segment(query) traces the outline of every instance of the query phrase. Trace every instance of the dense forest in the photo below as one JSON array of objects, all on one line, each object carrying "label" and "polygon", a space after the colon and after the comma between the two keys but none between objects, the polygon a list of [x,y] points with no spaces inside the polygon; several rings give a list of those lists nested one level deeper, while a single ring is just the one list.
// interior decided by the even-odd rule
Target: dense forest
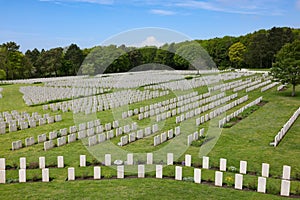
[{"label": "dense forest", "polygon": [[[14,42],[8,42],[0,45],[0,79],[17,79],[47,77],[63,76],[67,76],[79,74],[92,74],[122,72],[128,71],[134,67],[150,63],[157,63],[177,69],[192,69],[198,65],[207,68],[211,68],[215,66],[220,69],[233,68],[271,68],[274,61],[275,55],[286,43],[291,43],[296,40],[300,40],[300,29],[294,29],[286,27],[274,27],[269,30],[260,30],[243,36],[235,37],[228,36],[206,40],[184,41],[186,42],[166,44],[158,48],[153,46],[140,48],[114,45],[106,46],[97,46],[92,48],[80,49],[76,44],[72,44],[66,48],[60,47],[54,48],[47,50],[37,50],[39,49],[27,50],[24,54],[19,50],[20,46]],[[199,50],[200,44],[203,48]],[[196,55],[195,52],[202,52]],[[196,62],[191,64],[191,60]]]}]

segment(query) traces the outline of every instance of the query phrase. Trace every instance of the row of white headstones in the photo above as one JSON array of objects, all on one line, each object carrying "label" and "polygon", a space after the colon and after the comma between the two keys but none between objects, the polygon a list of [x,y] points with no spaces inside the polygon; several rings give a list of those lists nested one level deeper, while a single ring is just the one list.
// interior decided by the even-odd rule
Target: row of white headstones
[{"label": "row of white headstones", "polygon": [[261,92],[263,92],[272,88],[279,84],[279,82],[275,82],[273,83],[272,83],[266,86],[261,88]]},{"label": "row of white headstones", "polygon": [[[284,164],[283,169],[281,185],[281,196],[290,196],[290,181],[291,167]],[[258,177],[258,181],[257,192],[266,193],[266,182],[269,175],[269,171],[270,165],[267,163],[262,163],[261,177]],[[243,174],[247,174],[247,161],[240,161],[239,174],[235,174],[235,189],[243,189]],[[226,172],[227,168],[227,159],[221,158],[220,161],[219,171],[215,171],[215,186],[223,186],[223,172]],[[125,170],[124,166],[129,165],[135,165],[134,158],[133,160],[134,154],[130,153],[127,156],[127,161],[123,162],[119,162],[119,164],[114,164],[117,168],[117,178],[124,178],[124,174]],[[46,161],[45,157],[39,157],[39,168],[42,169],[42,182],[49,182],[49,168],[46,168]],[[19,175],[19,182],[26,182],[26,160],[25,156],[20,158]],[[0,158],[0,183],[6,183],[6,171],[5,158]],[[197,168],[194,168],[194,183],[201,183],[201,169]],[[175,166],[175,180],[183,180],[182,171],[182,166]],[[156,165],[156,178],[163,178],[163,164],[161,163],[158,165]],[[138,164],[138,178],[145,178],[145,165]],[[75,167],[68,167],[68,181],[75,180]],[[101,167],[95,165],[94,170],[94,179],[101,179]],[[192,160],[191,155],[187,154],[186,153],[184,165],[188,167],[192,167]],[[111,154],[105,154],[104,158],[104,162],[105,166],[112,166],[111,158]],[[64,168],[64,156],[57,156],[57,168]],[[209,169],[209,157],[203,155],[202,168],[205,169]],[[147,153],[147,165],[153,165],[153,153]],[[173,165],[173,153],[168,153],[166,165]],[[86,167],[86,155],[80,155],[80,167]]]},{"label": "row of white headstones", "polygon": [[290,118],[284,125],[278,133],[274,138],[274,142],[271,143],[272,146],[273,144],[275,148],[280,142],[286,134],[290,128],[294,123],[296,121],[300,114],[300,106],[293,114]]}]

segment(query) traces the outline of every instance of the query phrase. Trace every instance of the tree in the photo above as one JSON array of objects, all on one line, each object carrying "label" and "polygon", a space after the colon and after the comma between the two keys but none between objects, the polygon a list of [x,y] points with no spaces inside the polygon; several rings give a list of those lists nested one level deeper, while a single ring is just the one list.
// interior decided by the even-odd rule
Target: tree
[{"label": "tree", "polygon": [[237,42],[230,46],[228,54],[229,56],[230,61],[234,64],[235,68],[241,68],[242,64],[244,61],[244,54],[246,50],[246,49],[245,45],[240,42]]},{"label": "tree", "polygon": [[[84,56],[82,50],[75,44],[71,44],[67,50],[64,56],[64,58],[67,62],[68,64],[64,67],[70,67],[70,69],[68,69],[68,71],[66,75],[76,75],[84,59]],[[67,70],[63,70],[66,72]]]},{"label": "tree", "polygon": [[295,89],[296,85],[300,84],[300,40],[297,40],[292,43],[289,43],[283,46],[277,54],[276,54],[275,58],[275,62],[271,70],[271,73],[275,80],[279,81],[284,84],[288,83],[293,85],[292,94],[292,96],[295,96]]}]

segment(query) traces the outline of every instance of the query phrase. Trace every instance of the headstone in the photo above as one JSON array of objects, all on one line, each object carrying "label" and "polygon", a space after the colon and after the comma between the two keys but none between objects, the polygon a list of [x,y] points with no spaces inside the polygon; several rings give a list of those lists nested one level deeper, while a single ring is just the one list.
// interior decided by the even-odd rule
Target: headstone
[{"label": "headstone", "polygon": [[60,168],[64,168],[64,157],[62,156],[57,156],[57,167]]},{"label": "headstone", "polygon": [[6,182],[6,171],[2,169],[0,169],[0,184],[5,184]]},{"label": "headstone", "polygon": [[161,144],[161,137],[162,136],[158,135],[153,138],[154,142],[154,146],[158,146],[157,145]]},{"label": "headstone", "polygon": [[76,134],[74,133],[69,135],[68,136],[68,143],[71,143],[76,141]]},{"label": "headstone", "polygon": [[171,130],[168,130],[167,134],[168,132],[168,139],[172,139],[173,137],[173,129],[169,129]]},{"label": "headstone", "polygon": [[120,165],[122,166],[117,166],[117,178],[122,179],[124,178],[124,165]]},{"label": "headstone", "polygon": [[87,129],[87,132],[86,130],[87,133],[88,138],[89,137],[94,135],[95,133],[94,128],[89,128],[91,129]]},{"label": "headstone", "polygon": [[97,166],[94,166],[94,179],[101,179],[101,167]]},{"label": "headstone", "polygon": [[65,136],[69,133],[67,133],[67,128],[62,128],[64,129],[60,129],[60,131],[59,131],[61,136]]},{"label": "headstone", "polygon": [[130,133],[129,136],[129,143],[134,142],[136,140],[136,136],[134,132],[132,133]]},{"label": "headstone", "polygon": [[46,141],[47,139],[47,138],[46,134],[41,134],[43,135],[38,135],[38,143],[41,143]]},{"label": "headstone", "polygon": [[69,169],[68,167],[68,181],[76,180],[75,179],[75,168],[74,167],[70,167]]},{"label": "headstone", "polygon": [[153,164],[153,153],[147,153],[147,163],[146,161],[147,165],[149,165]]},{"label": "headstone", "polygon": [[60,146],[62,146],[66,144],[66,136],[61,137],[57,138],[57,144],[58,148]]},{"label": "headstone", "polygon": [[187,166],[191,167],[191,155],[187,154],[185,156],[185,166]]},{"label": "headstone", "polygon": [[262,176],[265,177],[269,177],[269,164],[265,163],[263,163],[262,166]]},{"label": "headstone", "polygon": [[87,137],[86,132],[85,130],[82,130],[78,132],[78,139],[82,139]]},{"label": "headstone", "polygon": [[240,161],[240,173],[243,174],[247,174],[247,161]]},{"label": "headstone", "polygon": [[50,141],[45,141],[44,144],[44,150],[46,151],[50,149],[54,148],[54,144],[52,140],[48,140]]},{"label": "headstone", "polygon": [[97,144],[97,135],[95,135],[93,136],[88,138],[88,145],[89,147],[93,146]]},{"label": "headstone", "polygon": [[223,182],[223,172],[217,171],[215,173],[215,186],[222,186]]},{"label": "headstone", "polygon": [[166,140],[167,142],[167,133],[165,132],[160,135],[161,137],[161,143],[165,142]]},{"label": "headstone", "polygon": [[235,174],[235,189],[237,189],[242,190],[243,186],[243,175],[241,174]]},{"label": "headstone", "polygon": [[20,169],[19,172],[19,181],[20,183],[25,182],[26,182],[26,169]]},{"label": "headstone", "polygon": [[209,157],[203,156],[203,159],[202,168],[207,169],[209,169]]},{"label": "headstone", "polygon": [[144,137],[143,132],[143,130],[138,130],[137,133],[137,139],[142,139]]},{"label": "headstone", "polygon": [[173,165],[173,153],[167,153],[167,165]]},{"label": "headstone", "polygon": [[21,157],[20,160],[20,169],[26,169],[26,158],[25,157]]},{"label": "headstone", "polygon": [[40,169],[44,169],[46,165],[45,162],[45,157],[39,157],[39,167]]},{"label": "headstone", "polygon": [[128,153],[127,156],[127,165],[133,165],[133,154],[132,153]]},{"label": "headstone", "polygon": [[0,158],[0,170],[5,170],[6,169],[5,158]]},{"label": "headstone", "polygon": [[49,132],[49,140],[52,140],[57,138],[57,132],[55,131],[51,131],[53,132]]},{"label": "headstone", "polygon": [[175,169],[175,180],[182,180],[182,167],[178,166],[176,166]]},{"label": "headstone", "polygon": [[187,140],[187,144],[189,147],[192,143],[193,139],[193,134],[189,134],[191,135],[188,135]]},{"label": "headstone", "polygon": [[98,142],[100,143],[105,141],[106,140],[106,136],[103,132],[102,134],[99,134],[98,137]]},{"label": "headstone", "polygon": [[199,169],[195,168],[194,171],[194,182],[197,183],[201,183],[201,169]]},{"label": "headstone", "polygon": [[156,178],[162,178],[163,176],[163,166],[161,165],[156,165]]},{"label": "headstone", "polygon": [[111,154],[105,154],[105,166],[111,166]]},{"label": "headstone", "polygon": [[220,171],[226,171],[226,167],[227,159],[221,158],[220,161]]},{"label": "headstone", "polygon": [[176,136],[180,134],[180,126],[176,126],[178,127],[175,127],[175,136]]},{"label": "headstone", "polygon": [[266,178],[264,177],[258,177],[258,183],[257,192],[265,193],[266,191]]},{"label": "headstone", "polygon": [[144,178],[145,176],[145,166],[143,165],[138,165],[138,178]]},{"label": "headstone", "polygon": [[291,167],[286,165],[284,165],[283,168],[283,173],[282,178],[286,180],[290,180]]},{"label": "headstone", "polygon": [[80,167],[86,167],[86,155],[80,155]]},{"label": "headstone", "polygon": [[49,169],[48,168],[44,168],[43,170],[42,168],[42,182],[49,182]]},{"label": "headstone", "polygon": [[286,180],[282,180],[281,183],[281,188],[280,195],[283,196],[289,196],[290,194],[290,181]]}]

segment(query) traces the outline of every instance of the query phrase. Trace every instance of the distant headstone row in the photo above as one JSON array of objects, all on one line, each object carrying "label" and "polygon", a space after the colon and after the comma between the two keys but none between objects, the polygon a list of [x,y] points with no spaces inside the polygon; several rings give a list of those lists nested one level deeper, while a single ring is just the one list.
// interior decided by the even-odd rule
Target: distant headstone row
[{"label": "distant headstone row", "polygon": [[246,92],[249,92],[261,87],[266,85],[272,82],[270,81],[272,80],[268,80],[266,81],[265,81],[256,85],[254,85],[250,87],[246,88]]},{"label": "distant headstone row", "polygon": [[263,92],[274,87],[275,86],[279,84],[279,82],[276,82],[272,83],[266,86],[261,88],[261,92]]},{"label": "distant headstone row", "polygon": [[280,142],[288,131],[295,121],[296,121],[300,114],[300,106],[293,114],[291,117],[284,125],[275,137],[273,143],[270,144],[275,146],[273,147],[276,147]]}]

